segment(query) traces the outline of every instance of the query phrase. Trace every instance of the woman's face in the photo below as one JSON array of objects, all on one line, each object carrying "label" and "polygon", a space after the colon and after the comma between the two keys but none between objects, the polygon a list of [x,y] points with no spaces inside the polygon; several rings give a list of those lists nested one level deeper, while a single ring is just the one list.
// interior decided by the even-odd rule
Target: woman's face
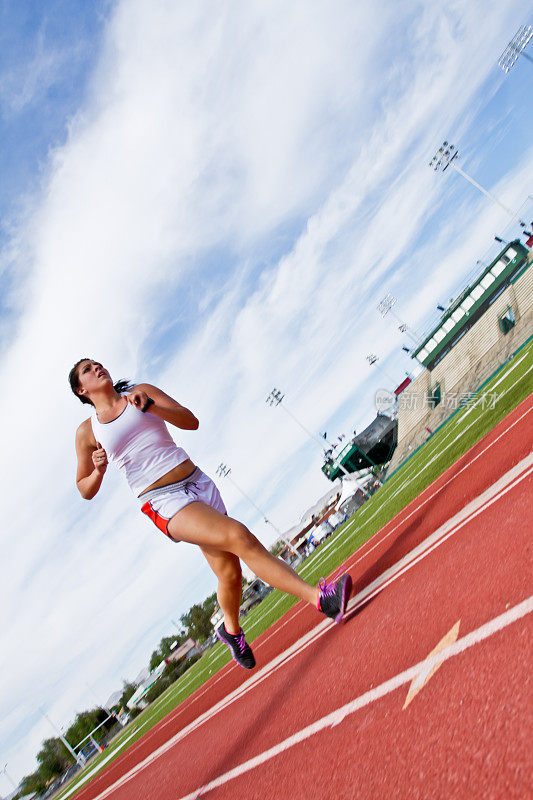
[{"label": "woman's face", "polygon": [[78,392],[81,394],[89,395],[101,388],[108,382],[112,383],[111,377],[108,371],[98,362],[88,359],[80,363],[78,370],[78,377],[79,385]]}]

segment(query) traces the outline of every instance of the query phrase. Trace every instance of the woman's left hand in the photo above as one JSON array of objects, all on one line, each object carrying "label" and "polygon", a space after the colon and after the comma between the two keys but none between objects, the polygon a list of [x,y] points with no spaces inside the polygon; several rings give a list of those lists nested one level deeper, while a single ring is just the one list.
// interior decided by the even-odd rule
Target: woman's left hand
[{"label": "woman's left hand", "polygon": [[136,388],[126,395],[127,402],[128,402],[140,410],[144,407],[149,399],[148,395],[142,390]]}]

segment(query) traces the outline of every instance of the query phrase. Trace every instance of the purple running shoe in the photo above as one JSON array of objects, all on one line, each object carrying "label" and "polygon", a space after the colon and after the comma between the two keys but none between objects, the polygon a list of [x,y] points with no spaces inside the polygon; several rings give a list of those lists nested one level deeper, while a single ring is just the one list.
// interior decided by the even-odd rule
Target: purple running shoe
[{"label": "purple running shoe", "polygon": [[242,667],[246,669],[254,669],[256,662],[252,650],[245,640],[245,636],[241,627],[239,634],[235,635],[229,634],[226,630],[223,623],[216,631],[216,635],[220,641],[228,645],[232,654],[232,658]]},{"label": "purple running shoe", "polygon": [[317,609],[329,617],[333,618],[335,622],[340,623],[345,613],[346,607],[352,588],[352,580],[350,575],[346,574],[335,582],[327,583],[324,578],[321,578],[318,585],[319,591],[319,596],[317,604]]}]

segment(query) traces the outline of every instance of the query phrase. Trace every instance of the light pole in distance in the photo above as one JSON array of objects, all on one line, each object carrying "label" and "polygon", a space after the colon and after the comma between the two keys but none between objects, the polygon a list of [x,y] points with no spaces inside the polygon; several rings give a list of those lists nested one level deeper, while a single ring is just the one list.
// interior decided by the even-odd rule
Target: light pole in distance
[{"label": "light pole in distance", "polygon": [[493,202],[501,207],[513,220],[518,221],[522,228],[526,228],[526,223],[513,211],[506,206],[490,192],[483,187],[469,175],[458,166],[456,160],[459,156],[457,147],[445,140],[428,164],[436,171],[442,170],[443,172],[450,166],[467,180]]},{"label": "light pole in distance", "polygon": [[7,771],[7,762],[2,769],[2,771],[9,780],[15,789],[18,789],[17,785],[11,776]]},{"label": "light pole in distance", "polygon": [[239,485],[230,477],[231,467],[221,462],[216,469],[216,474],[221,477],[227,478],[235,487],[262,516],[265,523],[270,525],[277,532],[279,540],[283,542],[291,551],[294,555],[298,555],[295,549],[292,545],[283,535],[274,523],[269,520],[263,510],[259,508],[249,495],[245,493]]},{"label": "light pole in distance", "polygon": [[[285,411],[302,430],[313,440],[319,445],[325,455],[324,440],[331,448],[335,447],[333,443],[329,441],[325,435],[321,438],[314,434],[300,422],[282,401],[285,397],[280,390],[273,388],[266,399],[266,403],[273,407],[281,406]],[[356,481],[339,460],[338,467],[348,481]],[[355,445],[356,448],[372,466],[377,467],[375,463]]]},{"label": "light pole in distance", "polygon": [[377,308],[383,318],[384,318],[390,313],[398,323],[398,330],[402,333],[407,333],[418,347],[421,343],[419,338],[415,333],[396,313],[393,309],[397,302],[397,298],[389,292],[380,302]]}]

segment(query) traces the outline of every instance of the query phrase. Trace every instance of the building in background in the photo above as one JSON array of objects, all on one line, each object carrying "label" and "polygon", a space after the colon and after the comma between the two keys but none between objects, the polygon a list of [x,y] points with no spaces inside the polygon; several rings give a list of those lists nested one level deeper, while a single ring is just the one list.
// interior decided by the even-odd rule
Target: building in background
[{"label": "building in background", "polygon": [[443,313],[441,319],[412,354],[426,368],[399,398],[398,409],[398,444],[389,468],[389,474],[443,422],[460,407],[470,401],[474,392],[523,344],[533,335],[533,272],[531,265],[533,254],[518,239],[505,245],[492,262],[482,270],[476,279],[465,288]]},{"label": "building in background", "polygon": [[201,654],[201,650],[193,639],[189,637],[180,645],[171,651],[170,655],[165,659],[164,663],[176,662],[184,659],[188,659],[195,655]]},{"label": "building in background", "polygon": [[[302,515],[301,522],[283,534],[283,539],[289,542],[300,554],[304,553],[310,535],[335,512],[342,492],[342,483],[338,480],[335,485]],[[289,563],[293,562],[294,556],[287,545],[279,551],[278,556]]]},{"label": "building in background", "polygon": [[150,689],[162,674],[166,666],[166,662],[162,661],[148,676],[140,685],[127,703],[127,707],[131,710],[136,707],[144,708],[147,704],[145,697]]},{"label": "building in background", "polygon": [[[344,474],[341,467],[348,473],[352,473],[382,465],[390,460],[396,446],[397,430],[397,421],[394,416],[378,413],[376,417],[362,433],[356,435],[341,448],[337,448],[337,452],[333,451],[327,451],[322,470],[328,479],[332,481],[342,478]],[[407,378],[404,384],[408,385]]]}]

